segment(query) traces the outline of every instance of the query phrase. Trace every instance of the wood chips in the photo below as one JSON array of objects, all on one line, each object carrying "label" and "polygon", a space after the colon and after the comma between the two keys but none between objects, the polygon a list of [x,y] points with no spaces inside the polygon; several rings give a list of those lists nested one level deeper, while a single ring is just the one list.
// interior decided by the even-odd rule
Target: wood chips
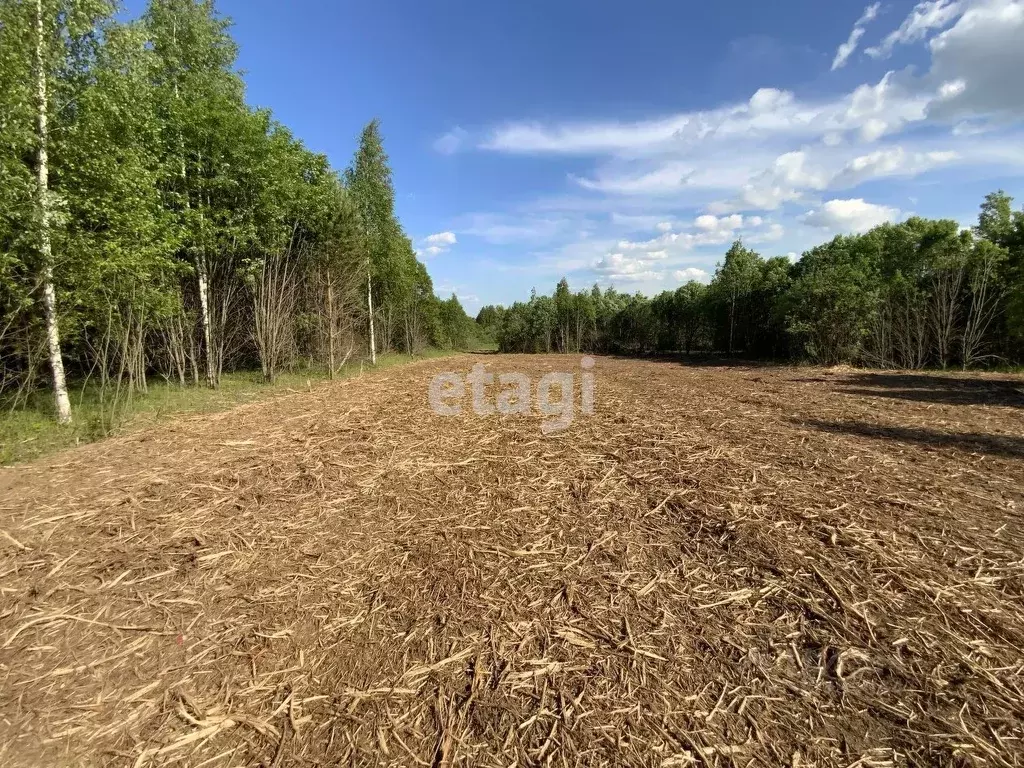
[{"label": "wood chips", "polygon": [[541,415],[438,417],[426,405],[430,376],[484,362],[493,371],[580,372],[578,356],[478,356],[423,362],[211,415],[191,417],[0,472],[0,765],[377,766],[748,766],[1024,765],[1024,378],[886,373],[597,359],[595,413],[548,437],[540,433]]}]

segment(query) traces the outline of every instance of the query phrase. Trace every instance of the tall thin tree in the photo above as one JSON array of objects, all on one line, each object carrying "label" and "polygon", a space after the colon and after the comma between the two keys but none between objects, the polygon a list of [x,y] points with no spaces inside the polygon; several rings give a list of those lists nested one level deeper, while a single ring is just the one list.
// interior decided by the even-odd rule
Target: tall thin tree
[{"label": "tall thin tree", "polygon": [[71,423],[72,418],[61,349],[55,289],[54,285],[49,182],[49,145],[47,60],[43,0],[36,0],[35,37],[35,74],[37,106],[37,204],[39,224],[39,248],[41,272],[41,282],[47,343],[58,420],[65,424]]}]

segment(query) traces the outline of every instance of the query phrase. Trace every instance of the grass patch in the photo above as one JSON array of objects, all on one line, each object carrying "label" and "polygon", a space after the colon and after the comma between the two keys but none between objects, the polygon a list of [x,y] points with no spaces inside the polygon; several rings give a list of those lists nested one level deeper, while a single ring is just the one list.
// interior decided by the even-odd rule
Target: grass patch
[{"label": "grass patch", "polygon": [[[135,395],[114,408],[101,400],[98,387],[90,383],[71,391],[74,424],[65,427],[56,422],[51,391],[47,390],[32,392],[25,406],[0,413],[0,466],[29,460],[115,434],[144,427],[174,415],[221,411],[271,395],[306,388],[313,383],[329,379],[326,371],[310,369],[281,374],[273,384],[265,383],[259,371],[238,371],[223,374],[219,389],[170,384],[161,379],[150,380],[146,395]],[[396,353],[379,355],[376,367],[366,362],[355,361],[348,364],[336,375],[336,380],[368,374],[417,360],[447,356],[455,353],[445,350],[430,350],[415,356]]]}]

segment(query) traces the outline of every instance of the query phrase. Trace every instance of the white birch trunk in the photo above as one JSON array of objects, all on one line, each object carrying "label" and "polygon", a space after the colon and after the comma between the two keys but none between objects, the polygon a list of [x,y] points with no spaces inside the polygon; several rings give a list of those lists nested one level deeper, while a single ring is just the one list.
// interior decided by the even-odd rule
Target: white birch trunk
[{"label": "white birch trunk", "polygon": [[371,364],[376,365],[376,353],[374,329],[374,320],[372,298],[372,279],[368,268],[367,293],[369,316],[369,339],[371,359]]},{"label": "white birch trunk", "polygon": [[328,344],[329,379],[334,380],[336,371],[335,366],[335,323],[333,293],[333,280],[329,270],[327,272],[327,290],[326,294],[327,298]]},{"label": "white birch trunk", "polygon": [[[209,292],[209,280],[205,262],[202,255],[197,247],[195,256],[198,290],[200,305],[200,320],[204,341],[207,385],[212,388],[216,387],[219,380],[219,372],[215,364],[212,343]],[[187,171],[184,153],[184,140],[180,133],[178,137],[181,158],[180,176],[182,181],[186,212],[191,210],[191,202],[187,184]],[[175,101],[180,101],[180,94],[177,79],[177,73],[175,73],[174,90]],[[177,43],[176,35],[177,26],[176,19],[172,26],[172,37],[176,47]]]},{"label": "white birch trunk", "polygon": [[51,368],[58,421],[63,424],[71,424],[72,417],[61,351],[53,274],[48,181],[48,99],[45,64],[43,51],[45,39],[44,32],[42,0],[36,0],[36,77],[38,117],[38,147],[37,162],[38,184],[38,202],[41,224],[39,244],[42,268],[42,288],[47,342]]},{"label": "white birch trunk", "polygon": [[211,324],[209,304],[209,292],[208,277],[205,263],[201,255],[197,254],[196,261],[198,288],[201,310],[201,320],[205,349],[206,375],[208,387],[216,387],[218,379],[214,364],[214,356],[212,344]]}]

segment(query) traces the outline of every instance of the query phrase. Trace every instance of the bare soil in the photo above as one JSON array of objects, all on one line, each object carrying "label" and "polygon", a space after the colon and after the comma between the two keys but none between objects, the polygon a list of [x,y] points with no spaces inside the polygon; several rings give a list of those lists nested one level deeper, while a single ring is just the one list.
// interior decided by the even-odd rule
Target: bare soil
[{"label": "bare soil", "polygon": [[0,472],[0,765],[363,766],[1024,765],[1024,378],[597,359],[596,413],[551,436],[540,433],[541,415],[438,417],[426,405],[432,375],[484,362],[492,371],[579,371],[579,357],[487,355],[429,361],[150,429]]}]

